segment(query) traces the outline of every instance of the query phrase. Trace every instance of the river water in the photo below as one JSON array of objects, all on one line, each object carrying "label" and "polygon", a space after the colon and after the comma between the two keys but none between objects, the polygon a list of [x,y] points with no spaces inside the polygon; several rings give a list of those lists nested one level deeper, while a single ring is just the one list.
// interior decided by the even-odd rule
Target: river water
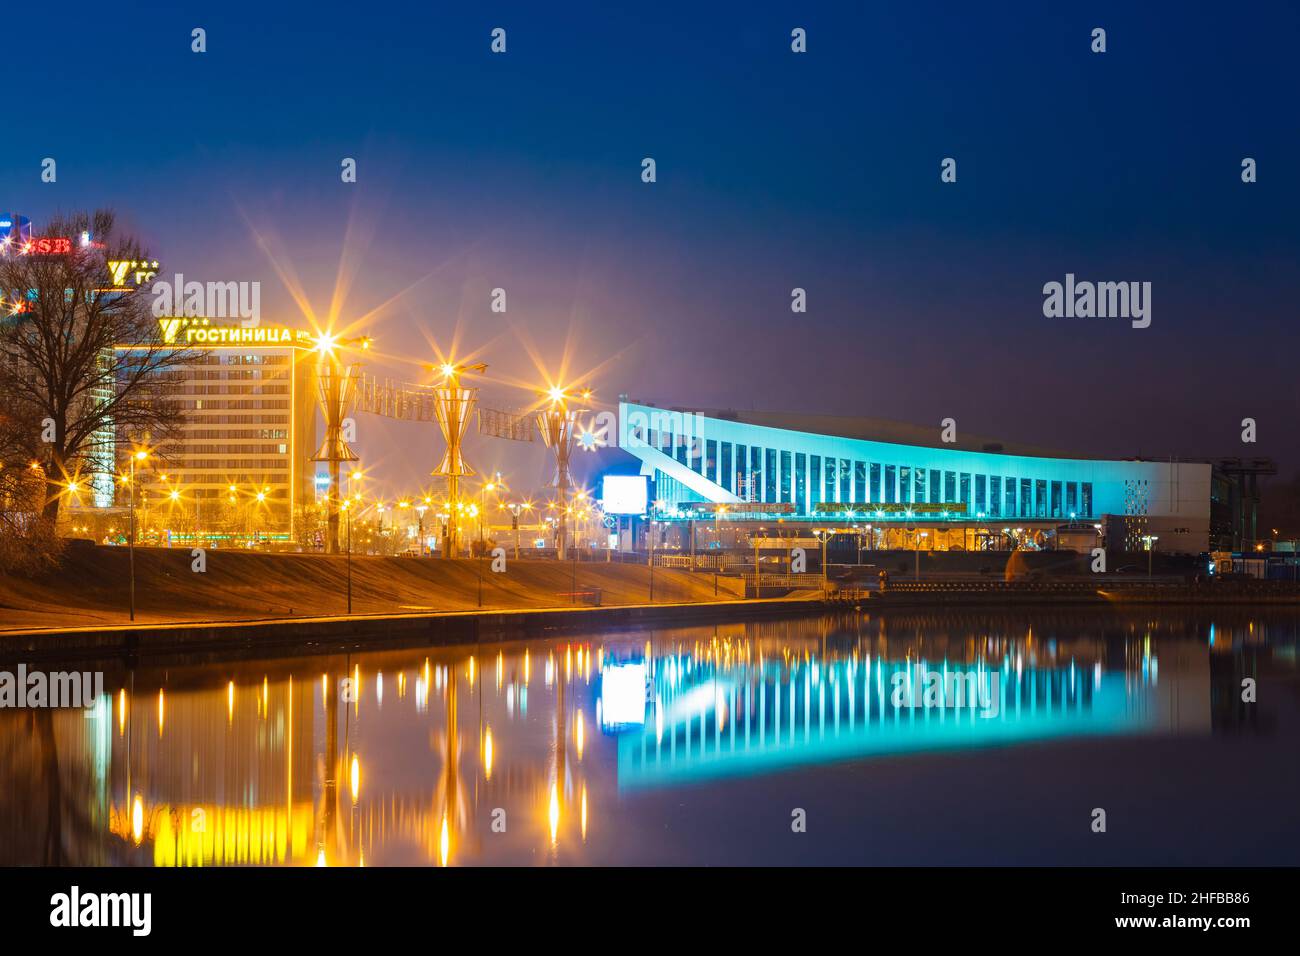
[{"label": "river water", "polygon": [[691,864],[1032,864],[1203,865],[1300,864],[1300,684],[1296,656],[1300,615],[1236,610],[1102,612],[1071,610],[848,614],[785,621],[631,631],[466,647],[421,648],[228,663],[171,663],[105,670],[103,693],[89,710],[0,710],[0,864],[257,865]]}]

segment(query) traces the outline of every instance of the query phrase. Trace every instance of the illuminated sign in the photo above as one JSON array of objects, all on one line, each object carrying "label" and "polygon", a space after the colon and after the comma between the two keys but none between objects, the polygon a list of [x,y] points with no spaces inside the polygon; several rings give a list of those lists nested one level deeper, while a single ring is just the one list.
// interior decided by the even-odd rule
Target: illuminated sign
[{"label": "illuminated sign", "polygon": [[643,476],[618,476],[612,475],[603,477],[602,490],[602,506],[607,515],[645,515],[648,502],[647,479]]},{"label": "illuminated sign", "polygon": [[141,285],[153,279],[156,275],[160,263],[156,260],[110,260],[107,264],[114,289],[129,288],[128,279],[132,285]]},{"label": "illuminated sign", "polygon": [[72,240],[67,237],[38,237],[23,246],[24,254],[41,255],[61,255],[70,253],[72,249]]},{"label": "illuminated sign", "polygon": [[175,344],[179,341],[196,346],[222,346],[255,345],[259,346],[300,345],[312,347],[315,343],[308,332],[283,327],[261,326],[254,328],[245,328],[241,326],[209,326],[206,319],[197,319],[177,317],[164,317],[159,319],[164,344]]},{"label": "illuminated sign", "polygon": [[828,514],[842,514],[846,512],[868,514],[878,513],[899,514],[966,514],[968,505],[961,503],[881,503],[861,502],[843,503],[823,502],[815,505],[814,509],[817,513]]}]

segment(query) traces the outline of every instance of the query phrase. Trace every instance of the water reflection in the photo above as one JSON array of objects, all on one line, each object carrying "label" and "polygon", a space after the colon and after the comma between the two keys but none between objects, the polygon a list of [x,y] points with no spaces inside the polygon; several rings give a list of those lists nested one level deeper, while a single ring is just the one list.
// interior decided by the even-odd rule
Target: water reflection
[{"label": "water reflection", "polygon": [[[0,863],[134,864],[163,866],[428,864],[663,861],[658,819],[644,800],[731,781],[757,799],[773,782],[833,765],[866,766],[885,759],[945,761],[978,748],[1054,747],[1068,741],[1145,737],[1190,738],[1273,733],[1289,713],[1273,693],[1255,705],[1241,701],[1243,679],[1275,682],[1295,710],[1297,616],[1291,615],[1096,616],[1074,613],[995,616],[986,613],[839,617],[615,634],[600,638],[116,671],[105,675],[106,692],[91,711],[0,711]],[[728,859],[732,837],[704,821],[694,852],[712,862]],[[896,690],[925,685],[934,676],[932,707]],[[984,694],[952,699],[963,674]],[[748,812],[732,795],[725,810],[732,821]],[[666,859],[693,863],[692,850],[678,847]]]}]

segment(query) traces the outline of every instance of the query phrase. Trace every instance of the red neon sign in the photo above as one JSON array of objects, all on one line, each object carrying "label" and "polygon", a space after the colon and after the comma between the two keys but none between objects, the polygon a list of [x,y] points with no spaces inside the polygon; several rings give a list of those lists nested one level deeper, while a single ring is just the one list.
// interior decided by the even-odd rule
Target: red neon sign
[{"label": "red neon sign", "polygon": [[72,249],[72,242],[70,238],[64,237],[39,237],[31,240],[24,248],[25,253],[35,255],[52,255],[69,254]]}]

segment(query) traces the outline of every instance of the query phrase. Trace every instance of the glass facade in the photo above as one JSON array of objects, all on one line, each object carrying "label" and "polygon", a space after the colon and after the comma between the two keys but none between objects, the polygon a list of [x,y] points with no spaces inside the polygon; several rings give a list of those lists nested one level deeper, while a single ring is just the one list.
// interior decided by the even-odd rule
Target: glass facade
[{"label": "glass facade", "polygon": [[[896,506],[929,505],[939,514],[944,505],[957,505],[947,517],[1060,520],[1095,519],[1095,483],[1059,474],[1063,468],[1089,469],[1089,462],[1047,459],[1017,459],[994,453],[957,453],[918,446],[916,457],[934,459],[952,454],[951,470],[907,460],[905,451],[896,446],[897,456],[882,454],[879,460],[842,453],[850,447],[844,440],[790,431],[788,444],[778,429],[766,428],[751,437],[770,441],[770,447],[736,440],[743,432],[709,434],[708,418],[693,428],[679,416],[648,424],[628,424],[628,431],[717,487],[719,494],[734,495],[741,499],[793,505],[785,514],[814,515],[818,505],[852,503]],[[683,479],[670,486],[680,501],[709,499],[709,492]],[[717,423],[731,429],[755,427],[728,421]],[[206,410],[206,399],[195,399],[195,409]],[[270,382],[263,382],[261,395],[271,393]],[[1042,461],[1042,470],[1032,463]]]}]

